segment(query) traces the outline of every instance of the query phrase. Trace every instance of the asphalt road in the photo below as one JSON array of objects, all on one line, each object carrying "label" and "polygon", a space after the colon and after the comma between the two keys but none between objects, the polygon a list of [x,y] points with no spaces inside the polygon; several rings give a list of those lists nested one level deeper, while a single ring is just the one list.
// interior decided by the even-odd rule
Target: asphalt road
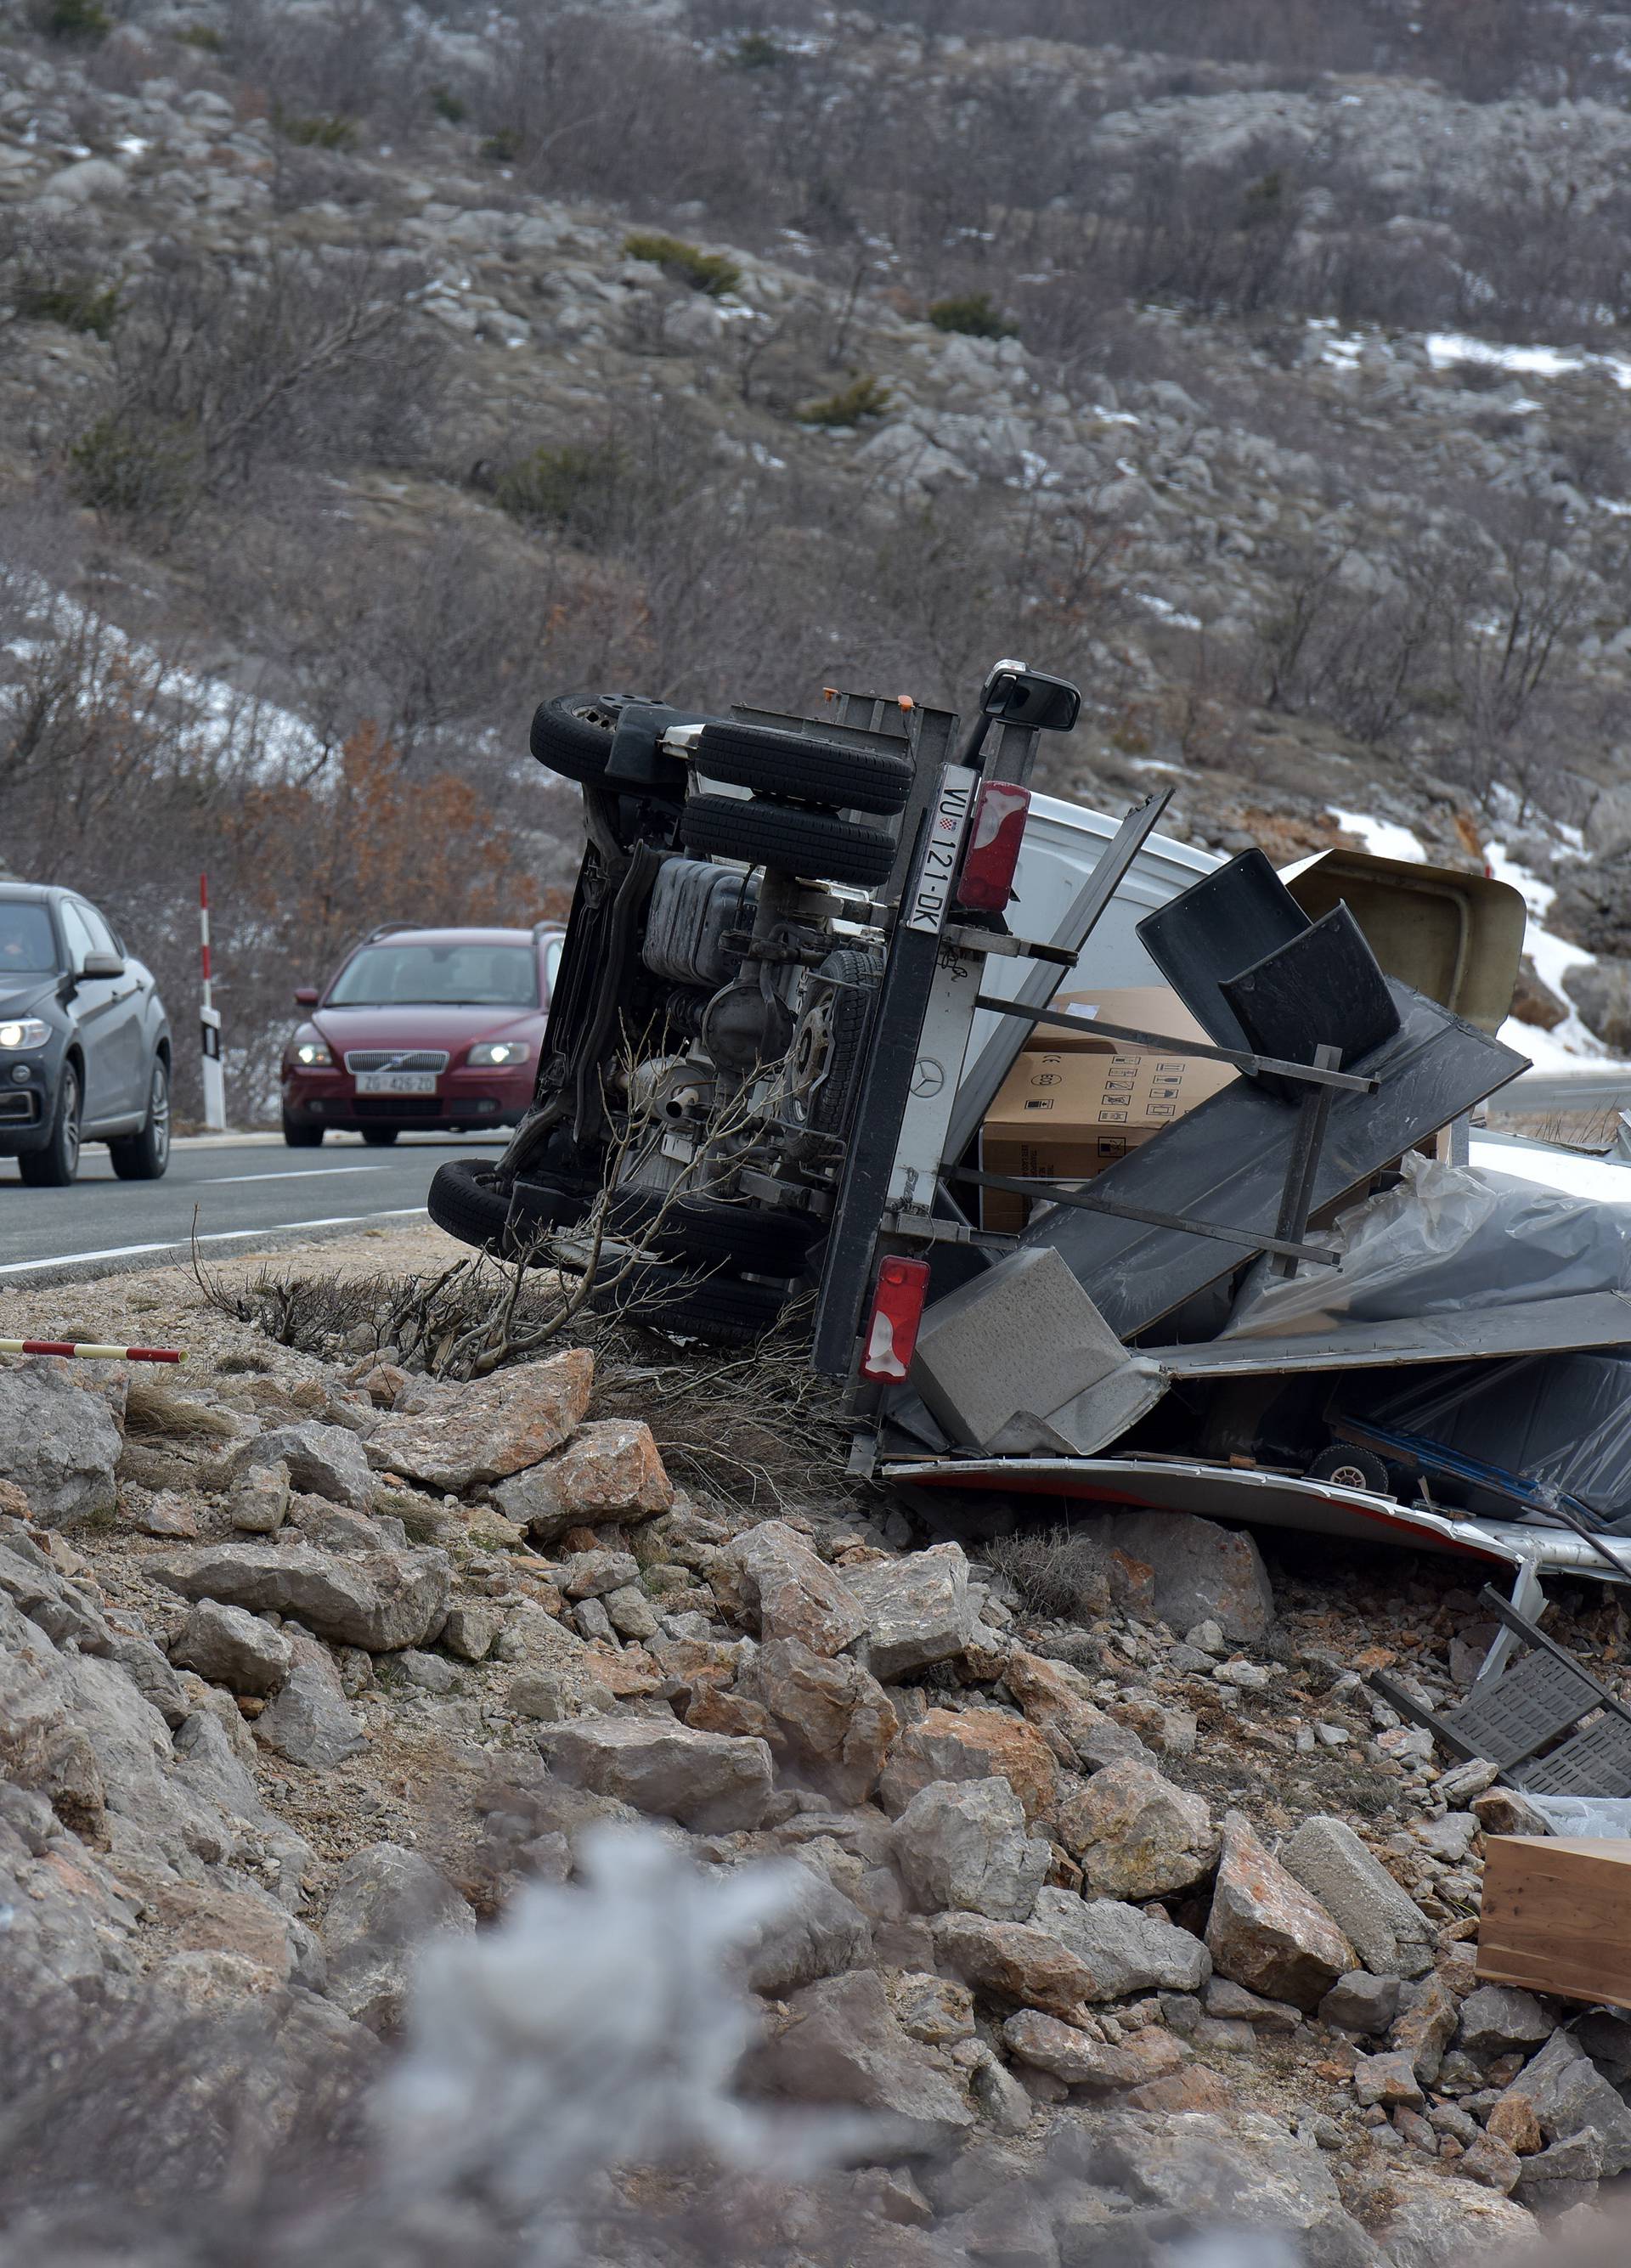
[{"label": "asphalt road", "polygon": [[22,1185],[15,1161],[0,1160],[0,1279],[41,1281],[151,1266],[187,1252],[196,1227],[201,1248],[220,1256],[262,1243],[333,1234],[376,1219],[403,1219],[424,1214],[426,1190],[436,1167],[448,1157],[498,1153],[492,1138],[450,1142],[405,1135],[391,1149],[369,1148],[355,1137],[332,1136],[317,1150],[290,1151],[278,1138],[205,1138],[176,1143],[166,1174],[158,1182],[121,1182],[114,1176],[106,1148],[87,1146],[77,1183],[65,1189],[34,1189]]},{"label": "asphalt road", "polygon": [[1592,1112],[1601,1109],[1631,1108],[1631,1077],[1623,1070],[1583,1071],[1558,1073],[1536,1071],[1523,1074],[1492,1099],[1492,1108],[1535,1115],[1554,1111]]}]

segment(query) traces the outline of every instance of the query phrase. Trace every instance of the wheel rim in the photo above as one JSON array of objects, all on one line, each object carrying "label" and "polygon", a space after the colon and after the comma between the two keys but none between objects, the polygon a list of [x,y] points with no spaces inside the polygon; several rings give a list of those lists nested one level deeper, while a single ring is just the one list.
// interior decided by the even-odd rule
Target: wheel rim
[{"label": "wheel rim", "polygon": [[77,1078],[71,1069],[66,1072],[63,1096],[63,1147],[65,1164],[70,1174],[77,1171],[81,1148],[80,1124],[80,1095]]},{"label": "wheel rim", "polygon": [[1369,1476],[1358,1466],[1343,1462],[1336,1467],[1328,1476],[1335,1484],[1366,1492],[1374,1492],[1373,1484]]},{"label": "wheel rim", "polygon": [[162,1063],[156,1063],[152,1078],[150,1107],[154,1154],[157,1161],[161,1167],[166,1164],[170,1145],[170,1116],[167,1078]]}]

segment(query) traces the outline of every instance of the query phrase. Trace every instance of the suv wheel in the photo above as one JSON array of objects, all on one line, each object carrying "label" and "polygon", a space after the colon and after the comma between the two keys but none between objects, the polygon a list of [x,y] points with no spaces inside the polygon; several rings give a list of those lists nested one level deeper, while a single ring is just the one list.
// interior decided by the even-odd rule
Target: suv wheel
[{"label": "suv wheel", "polygon": [[115,1176],[127,1180],[150,1180],[162,1177],[167,1167],[171,1138],[169,1074],[163,1057],[156,1057],[151,1072],[146,1122],[137,1134],[112,1140],[107,1146]]},{"label": "suv wheel", "polygon": [[709,723],[700,733],[694,757],[694,770],[704,777],[742,786],[765,796],[796,802],[891,814],[903,811],[909,799],[914,773],[909,759],[883,752],[853,748],[820,739],[731,722]]},{"label": "suv wheel", "polygon": [[63,1067],[49,1142],[45,1148],[20,1154],[18,1162],[23,1182],[32,1187],[66,1187],[75,1181],[79,1162],[82,1094],[79,1075],[73,1063],[67,1063]]},{"label": "suv wheel", "polygon": [[602,779],[610,754],[614,731],[599,703],[588,696],[545,701],[536,709],[530,729],[529,743],[534,760],[559,776],[580,784],[596,784]]}]

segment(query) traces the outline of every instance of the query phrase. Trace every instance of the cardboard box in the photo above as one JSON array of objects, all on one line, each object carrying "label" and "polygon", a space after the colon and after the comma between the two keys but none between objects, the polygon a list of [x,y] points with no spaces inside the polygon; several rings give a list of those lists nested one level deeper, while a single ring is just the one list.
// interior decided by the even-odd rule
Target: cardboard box
[{"label": "cardboard box", "polygon": [[1114,1052],[1118,1043],[1096,1035],[1091,1027],[1096,1020],[1166,1037],[1208,1042],[1209,1035],[1170,989],[1160,986],[1062,991],[1050,1004],[1052,1010],[1080,1018],[1084,1027],[1080,1037],[1057,1025],[1036,1026],[1033,1049],[1066,1052]]},{"label": "cardboard box", "polygon": [[1476,1964],[1479,1979],[1577,1999],[1631,2008],[1631,1841],[1559,1837],[1490,1837],[1487,1840]]},{"label": "cardboard box", "polygon": [[[1065,1049],[1029,1049],[1020,1056],[984,1122],[979,1154],[982,1170],[1015,1178],[1081,1182],[1094,1177],[1228,1084],[1237,1075],[1229,1066],[1198,1058],[1132,1049],[1118,1053],[1103,1042],[1078,1044],[1073,1039]],[[1024,1224],[1030,1201],[1014,1193],[985,1190],[981,1220],[987,1229],[1015,1234]],[[1096,995],[1100,1003],[1130,998],[1131,995]]]}]

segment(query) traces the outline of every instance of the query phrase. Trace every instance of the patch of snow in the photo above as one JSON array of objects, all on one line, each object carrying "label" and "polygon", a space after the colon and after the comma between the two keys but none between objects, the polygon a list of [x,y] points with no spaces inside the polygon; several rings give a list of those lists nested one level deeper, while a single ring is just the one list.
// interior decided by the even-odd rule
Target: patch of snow
[{"label": "patch of snow", "polygon": [[[1596,956],[1552,932],[1545,924],[1557,891],[1509,856],[1503,843],[1491,840],[1486,846],[1487,863],[1493,877],[1518,889],[1528,909],[1524,947],[1542,983],[1563,1002],[1569,1002],[1563,979],[1572,968],[1592,964]],[[1501,1040],[1528,1056],[1539,1070],[1568,1069],[1583,1060],[1610,1061],[1609,1051],[1590,1032],[1571,1004],[1566,1020],[1549,1032],[1509,1018],[1501,1029]]]},{"label": "patch of snow", "polygon": [[1327,813],[1345,832],[1358,836],[1365,850],[1374,856],[1406,862],[1422,864],[1430,863],[1426,850],[1414,832],[1398,823],[1328,806]]},{"label": "patch of snow", "polygon": [[1631,1204],[1631,1167],[1555,1147],[1495,1141],[1473,1132],[1469,1143],[1469,1162],[1474,1167],[1560,1190],[1568,1195],[1605,1204]]},{"label": "patch of snow", "polygon": [[1583,350],[1568,350],[1547,345],[1512,345],[1459,334],[1436,333],[1427,335],[1423,343],[1434,367],[1444,368],[1459,362],[1477,363],[1522,374],[1552,378],[1572,374],[1586,369],[1602,370],[1623,389],[1631,390],[1631,359]]},{"label": "patch of snow", "polygon": [[1173,603],[1150,593],[1137,592],[1131,594],[1138,602],[1176,626],[1193,630],[1199,630],[1202,627],[1199,617],[1177,608]]}]

